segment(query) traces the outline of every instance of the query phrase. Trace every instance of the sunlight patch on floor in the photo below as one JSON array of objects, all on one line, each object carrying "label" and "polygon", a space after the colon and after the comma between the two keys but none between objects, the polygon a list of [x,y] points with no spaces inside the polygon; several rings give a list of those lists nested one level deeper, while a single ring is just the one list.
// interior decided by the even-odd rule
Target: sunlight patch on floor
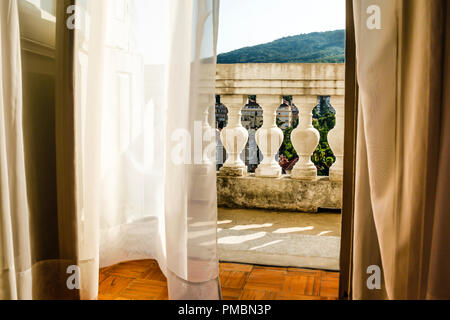
[{"label": "sunlight patch on floor", "polygon": [[218,240],[218,244],[227,244],[231,245],[245,243],[243,242],[251,241],[262,238],[266,235],[266,232],[261,232],[257,233],[239,236],[232,236],[220,238]]},{"label": "sunlight patch on floor", "polygon": [[258,224],[244,225],[240,225],[230,228],[230,230],[245,230],[254,229],[265,228],[273,226],[273,224],[271,223],[268,223],[264,224]]},{"label": "sunlight patch on floor", "polygon": [[267,247],[273,245],[283,242],[283,240],[278,240],[274,241],[258,246],[248,249],[250,250],[256,250]]},{"label": "sunlight patch on floor", "polygon": [[278,234],[285,234],[290,233],[301,232],[311,230],[315,229],[314,228],[313,226],[308,226],[310,227],[299,227],[285,228],[281,228],[274,231],[273,232],[273,233]]},{"label": "sunlight patch on floor", "polygon": [[228,224],[232,223],[232,220],[225,220],[221,221],[218,221],[217,224],[220,225],[224,224]]}]

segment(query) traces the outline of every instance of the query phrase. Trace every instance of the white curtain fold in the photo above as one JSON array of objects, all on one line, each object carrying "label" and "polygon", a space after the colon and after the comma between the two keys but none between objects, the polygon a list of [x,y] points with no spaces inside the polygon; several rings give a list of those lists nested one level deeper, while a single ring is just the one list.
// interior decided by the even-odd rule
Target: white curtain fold
[{"label": "white curtain fold", "polygon": [[170,299],[219,299],[218,264],[216,249],[216,224],[217,216],[215,166],[215,132],[213,126],[218,1],[212,0],[164,1],[146,0],[76,1],[79,8],[75,33],[75,59],[74,63],[76,135],[78,190],[78,207],[80,219],[80,259],[95,261],[102,267],[129,260],[155,258],[168,279]]}]

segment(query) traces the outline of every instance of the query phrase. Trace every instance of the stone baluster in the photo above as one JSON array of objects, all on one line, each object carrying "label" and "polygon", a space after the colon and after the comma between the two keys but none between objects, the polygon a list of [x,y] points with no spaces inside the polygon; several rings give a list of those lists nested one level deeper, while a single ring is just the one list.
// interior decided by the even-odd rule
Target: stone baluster
[{"label": "stone baluster", "polygon": [[241,95],[221,95],[221,102],[228,108],[228,126],[221,131],[221,141],[226,150],[228,156],[226,161],[220,171],[220,175],[233,176],[242,176],[247,173],[247,169],[243,161],[241,160],[240,155],[247,143],[248,139],[248,131],[241,125],[241,110],[245,105],[248,97]]},{"label": "stone baluster", "polygon": [[215,111],[213,106],[214,106],[213,96],[206,90],[209,88],[199,88],[199,93],[196,100],[198,107],[196,118],[197,120],[194,125],[194,129],[195,133],[200,128],[196,127],[201,119],[201,146],[196,140],[194,147],[194,163],[197,165],[202,165],[209,166],[216,163],[216,148],[212,149],[211,146],[213,146],[216,139],[216,131],[211,126],[212,121],[211,114]]},{"label": "stone baluster", "polygon": [[329,178],[332,181],[343,181],[343,165],[344,143],[344,127],[345,123],[344,112],[344,96],[332,96],[330,102],[332,106],[336,112],[336,124],[334,128],[329,132],[328,137],[328,142],[336,158],[336,161],[330,169]]},{"label": "stone baluster", "polygon": [[281,96],[276,96],[262,95],[257,97],[257,101],[263,110],[263,125],[256,133],[256,141],[263,155],[263,160],[259,165],[254,174],[259,177],[280,177],[282,173],[282,170],[275,158],[280,148],[283,141],[283,133],[281,129],[276,126],[276,113],[281,103]]},{"label": "stone baluster", "polygon": [[299,112],[299,121],[298,126],[291,134],[291,141],[299,157],[298,161],[291,173],[291,178],[299,180],[313,180],[317,179],[317,168],[311,160],[312,155],[318,146],[320,139],[320,133],[312,126],[312,110],[317,105],[318,99],[316,96],[294,96],[294,102]]}]

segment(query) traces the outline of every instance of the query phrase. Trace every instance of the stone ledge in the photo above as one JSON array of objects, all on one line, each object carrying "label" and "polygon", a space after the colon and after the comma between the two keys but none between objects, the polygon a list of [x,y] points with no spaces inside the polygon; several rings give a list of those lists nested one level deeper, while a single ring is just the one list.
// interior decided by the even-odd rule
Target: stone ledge
[{"label": "stone ledge", "polygon": [[315,181],[303,181],[291,179],[289,175],[284,175],[279,178],[266,178],[256,177],[252,174],[244,177],[237,177],[217,176],[217,190],[218,204],[220,207],[233,208],[264,209],[286,211],[311,212],[317,212],[319,208],[328,209],[341,209],[342,187],[342,182],[331,182],[328,177],[320,177]]}]

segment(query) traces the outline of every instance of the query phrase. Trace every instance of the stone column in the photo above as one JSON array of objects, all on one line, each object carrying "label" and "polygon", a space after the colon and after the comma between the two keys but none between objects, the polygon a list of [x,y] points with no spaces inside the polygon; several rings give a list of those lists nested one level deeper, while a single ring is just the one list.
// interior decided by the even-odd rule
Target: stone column
[{"label": "stone column", "polygon": [[328,137],[328,142],[336,158],[336,161],[330,169],[329,178],[332,181],[343,181],[343,165],[344,143],[344,130],[345,120],[344,116],[345,110],[344,106],[345,104],[344,96],[331,96],[330,102],[332,106],[336,112],[336,124],[334,128],[329,132]]},{"label": "stone column", "polygon": [[291,134],[291,141],[299,157],[299,160],[292,171],[291,178],[299,180],[313,180],[317,179],[317,168],[311,160],[312,155],[318,146],[320,139],[320,133],[312,126],[312,109],[318,104],[318,100],[317,96],[294,96],[294,102],[299,112],[299,122],[298,126]]},{"label": "stone column", "polygon": [[228,156],[226,161],[220,171],[220,175],[235,176],[242,176],[247,173],[247,169],[243,161],[241,160],[240,155],[247,143],[248,139],[248,131],[241,125],[241,109],[246,105],[247,97],[243,95],[221,95],[221,102],[228,108],[228,122],[227,127],[222,130],[221,135],[221,141],[226,150]]},{"label": "stone column", "polygon": [[276,126],[276,112],[281,103],[281,97],[274,95],[257,95],[257,103],[263,108],[263,125],[256,133],[256,141],[263,155],[263,160],[259,165],[254,174],[259,177],[280,177],[282,173],[282,170],[279,164],[275,159],[276,156],[283,142],[283,133],[281,129]]}]

